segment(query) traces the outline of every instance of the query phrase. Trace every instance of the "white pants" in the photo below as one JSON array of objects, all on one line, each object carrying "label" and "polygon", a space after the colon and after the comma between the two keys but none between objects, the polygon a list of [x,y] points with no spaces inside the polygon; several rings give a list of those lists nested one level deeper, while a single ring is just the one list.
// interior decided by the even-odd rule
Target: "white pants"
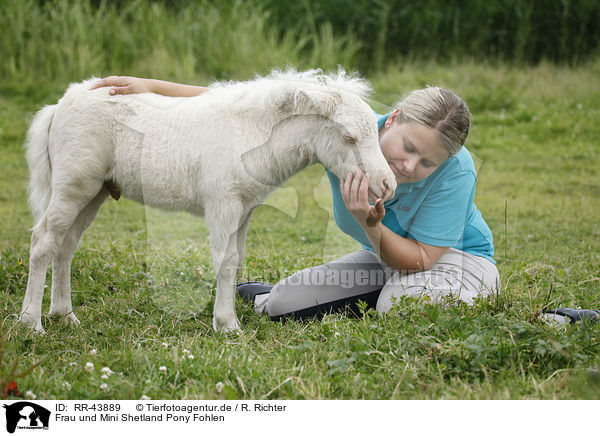
[{"label": "white pants", "polygon": [[320,307],[325,309],[329,305],[381,290],[375,308],[381,313],[387,312],[392,306],[394,299],[404,295],[420,298],[435,302],[446,296],[451,296],[471,305],[475,296],[486,296],[500,291],[500,283],[498,270],[492,262],[484,258],[450,248],[440,258],[436,264],[426,271],[416,272],[397,271],[385,264],[377,254],[366,250],[359,250],[327,263],[299,271],[276,284],[269,294],[259,295],[254,299],[257,312],[265,312],[272,318]]}]

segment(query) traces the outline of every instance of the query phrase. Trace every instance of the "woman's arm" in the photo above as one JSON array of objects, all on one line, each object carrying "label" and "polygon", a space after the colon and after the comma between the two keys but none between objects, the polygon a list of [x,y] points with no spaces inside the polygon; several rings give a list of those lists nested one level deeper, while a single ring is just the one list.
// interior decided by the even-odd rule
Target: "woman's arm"
[{"label": "woman's arm", "polygon": [[359,170],[356,175],[349,174],[345,180],[340,180],[341,193],[347,208],[364,230],[373,248],[385,263],[396,270],[422,271],[431,268],[447,250],[449,247],[437,247],[422,243],[411,238],[405,238],[395,233],[383,225],[381,221],[385,215],[383,200],[378,199],[373,206],[368,203],[368,185],[369,177]]},{"label": "woman's arm", "polygon": [[437,247],[422,243],[411,238],[405,238],[395,233],[380,222],[375,227],[363,227],[371,245],[384,262],[396,270],[422,271],[431,268],[448,249],[450,247]]},{"label": "woman's arm", "polygon": [[207,91],[208,88],[200,86],[189,85],[181,84],[154,79],[150,79],[152,92],[159,94],[168,96],[185,97],[190,97],[199,95]]},{"label": "woman's arm", "polygon": [[153,79],[149,79],[126,76],[110,76],[100,80],[92,89],[96,89],[100,87],[111,87],[110,94],[127,94],[151,92],[167,96],[180,97],[190,97],[199,95],[208,90],[206,87],[181,84],[177,83]]}]

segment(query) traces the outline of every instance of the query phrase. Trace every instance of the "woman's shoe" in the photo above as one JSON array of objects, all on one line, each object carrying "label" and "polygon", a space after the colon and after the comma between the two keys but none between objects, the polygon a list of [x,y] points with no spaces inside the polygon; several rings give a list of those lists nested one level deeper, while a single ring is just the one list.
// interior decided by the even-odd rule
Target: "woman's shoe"
[{"label": "woman's shoe", "polygon": [[600,312],[595,310],[562,308],[552,310],[544,310],[544,314],[550,314],[559,315],[566,318],[571,324],[575,324],[575,323],[580,321],[587,320],[591,323],[596,323],[594,322],[600,321]]},{"label": "woman's shoe", "polygon": [[251,281],[247,282],[239,283],[236,287],[237,292],[240,297],[245,300],[253,304],[256,296],[259,295],[265,294],[270,292],[274,285],[262,282],[256,281]]}]

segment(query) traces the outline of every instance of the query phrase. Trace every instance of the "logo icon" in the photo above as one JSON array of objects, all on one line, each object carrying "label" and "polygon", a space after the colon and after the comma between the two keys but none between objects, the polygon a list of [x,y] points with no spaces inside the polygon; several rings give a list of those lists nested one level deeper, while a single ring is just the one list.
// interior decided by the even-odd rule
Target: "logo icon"
[{"label": "logo icon", "polygon": [[23,429],[48,429],[50,416],[51,412],[43,407],[31,402],[22,401],[7,405],[2,405],[6,410],[6,426],[8,433],[14,433],[16,428]]}]

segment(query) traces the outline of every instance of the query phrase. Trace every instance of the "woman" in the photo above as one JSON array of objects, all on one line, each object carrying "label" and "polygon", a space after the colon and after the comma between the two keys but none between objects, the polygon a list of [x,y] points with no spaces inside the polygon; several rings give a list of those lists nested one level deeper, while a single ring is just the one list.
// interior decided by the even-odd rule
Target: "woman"
[{"label": "woman", "polygon": [[[361,244],[363,248],[326,264],[302,270],[272,286],[254,282],[237,285],[241,296],[253,302],[259,312],[265,311],[274,319],[286,316],[305,317],[342,307],[361,299],[374,303],[379,313],[388,311],[397,297],[410,296],[436,301],[448,298],[471,304],[475,297],[488,295],[499,291],[499,275],[495,264],[492,234],[474,203],[476,172],[471,156],[464,146],[470,126],[470,113],[466,104],[452,92],[437,86],[411,92],[387,115],[377,116],[381,149],[396,177],[398,184],[394,198],[386,202],[369,203],[368,174],[349,174],[342,181],[327,170],[332,190],[335,221],[341,229]],[[153,92],[170,96],[194,96],[205,92],[207,88],[132,77],[107,77],[96,86],[111,86],[111,94]]]}]

